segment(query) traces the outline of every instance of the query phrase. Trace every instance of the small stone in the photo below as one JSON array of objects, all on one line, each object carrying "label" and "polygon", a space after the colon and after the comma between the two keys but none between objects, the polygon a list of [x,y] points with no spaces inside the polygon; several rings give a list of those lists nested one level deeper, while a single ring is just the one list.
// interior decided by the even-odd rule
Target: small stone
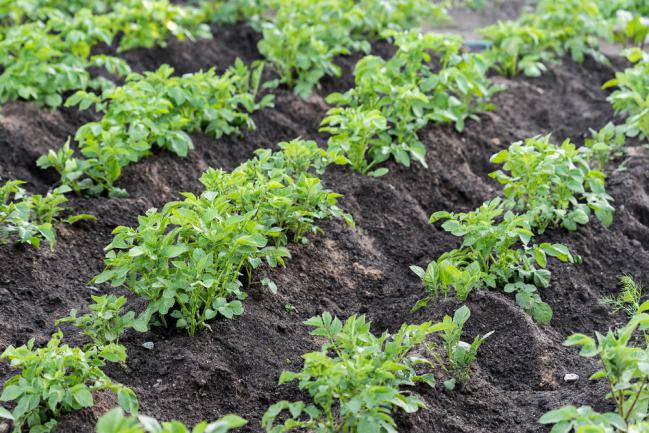
[{"label": "small stone", "polygon": [[10,425],[8,423],[0,422],[0,433],[9,433],[10,429]]},{"label": "small stone", "polygon": [[637,248],[641,247],[641,242],[636,239],[633,239],[631,242],[633,246]]},{"label": "small stone", "polygon": [[148,350],[153,350],[154,346],[154,343],[150,341],[149,341],[142,343],[142,347],[143,347]]},{"label": "small stone", "polygon": [[575,382],[579,380],[579,376],[577,374],[571,373],[566,373],[564,377],[564,381],[568,383],[573,382]]}]

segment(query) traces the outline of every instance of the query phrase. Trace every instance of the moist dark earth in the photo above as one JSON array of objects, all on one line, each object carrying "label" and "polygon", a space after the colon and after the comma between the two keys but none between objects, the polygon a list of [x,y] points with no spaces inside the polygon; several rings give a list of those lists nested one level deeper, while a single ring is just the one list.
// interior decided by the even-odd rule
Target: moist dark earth
[{"label": "moist dark earth", "polygon": [[[209,330],[191,338],[180,332],[157,329],[146,334],[128,333],[123,340],[128,350],[127,367],[111,366],[106,370],[112,378],[133,388],[140,400],[142,412],[163,420],[178,419],[190,424],[236,412],[250,421],[242,432],[261,432],[260,419],[270,403],[305,398],[294,383],[277,386],[280,371],[301,369],[301,354],[320,348],[302,321],[326,310],[343,318],[355,313],[366,314],[373,323],[373,332],[396,331],[401,324],[437,320],[460,305],[450,299],[411,314],[411,306],[424,295],[422,286],[408,266],[423,265],[459,244],[458,239],[426,221],[435,210],[466,211],[499,194],[499,187],[486,175],[494,169],[488,157],[514,141],[550,132],[557,142],[569,136],[579,144],[591,128],[598,128],[615,118],[601,86],[616,70],[588,60],[582,65],[568,61],[551,66],[542,78],[493,79],[508,87],[494,98],[497,110],[469,123],[461,135],[448,125],[430,125],[419,134],[427,149],[428,167],[388,164],[389,174],[380,178],[364,177],[339,166],[329,169],[322,179],[328,188],[345,195],[340,204],[355,217],[356,229],[338,220],[321,223],[324,234],[312,236],[309,244],[290,246],[292,257],[285,268],[259,270],[256,280],[269,275],[280,287],[276,296],[257,283],[247,288],[246,314],[236,320],[216,320]],[[457,392],[419,387],[412,389],[429,406],[412,415],[396,413],[400,432],[548,432],[536,421],[546,411],[567,404],[587,404],[606,411],[605,385],[588,380],[597,365],[561,344],[570,333],[604,331],[624,320],[597,303],[602,296],[616,292],[617,276],[626,272],[649,284],[649,154],[639,146],[631,147],[627,159],[615,161],[608,167],[608,190],[615,200],[615,222],[607,229],[594,220],[574,233],[556,229],[544,236],[551,241],[564,243],[584,259],[580,266],[551,262],[552,284],[541,293],[555,312],[549,327],[536,324],[516,305],[515,300],[499,291],[474,293],[467,303],[473,313],[465,329],[465,339],[494,330],[493,336],[483,345],[469,385]],[[298,137],[317,140],[323,146],[327,138],[316,131],[327,108],[324,98],[329,91],[345,89],[354,83],[351,73],[356,56],[340,59],[345,77],[327,80],[309,100],[303,100],[284,89],[277,89],[275,107],[255,113],[256,130],[217,140],[201,134],[193,135],[195,147],[185,159],[161,152],[127,168],[119,184],[131,193],[126,199],[72,197],[69,204],[75,211],[94,214],[99,219],[60,227],[56,249],[6,246],[0,247],[0,349],[32,339],[43,345],[55,330],[54,322],[73,308],[85,310],[92,294],[126,293],[105,287],[88,288],[88,281],[102,270],[103,249],[117,225],[135,226],[139,214],[179,198],[182,191],[200,191],[199,176],[207,167],[233,168],[253,155],[255,149]],[[57,148],[94,114],[67,109],[51,112],[22,101],[5,105],[0,118],[0,179],[26,179],[30,191],[44,193],[56,183],[56,174],[38,169],[34,160],[50,148]],[[239,56],[248,62],[259,58],[256,32],[243,25],[214,27],[214,40],[191,43],[170,42],[166,48],[128,52],[125,56],[136,70],[150,70],[166,62],[180,74],[214,66],[221,72]],[[97,417],[116,404],[114,396],[97,395],[95,408],[63,416],[57,432],[93,432]],[[83,340],[72,328],[63,328],[70,344],[83,344]],[[14,373],[4,360],[0,365],[0,382],[4,383]],[[579,374],[577,383],[564,383],[565,373]],[[155,343],[152,351],[141,347],[147,340]],[[375,50],[383,55],[389,48],[379,45]],[[133,309],[143,307],[132,298]]]}]

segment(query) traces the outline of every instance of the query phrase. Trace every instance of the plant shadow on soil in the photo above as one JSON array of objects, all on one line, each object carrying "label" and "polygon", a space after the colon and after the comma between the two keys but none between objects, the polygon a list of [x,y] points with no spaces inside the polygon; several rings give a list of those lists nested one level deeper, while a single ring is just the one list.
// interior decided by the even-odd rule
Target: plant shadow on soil
[{"label": "plant shadow on soil", "polygon": [[[191,424],[235,412],[251,421],[242,432],[261,432],[259,421],[266,408],[276,400],[304,398],[295,384],[276,385],[281,370],[300,370],[302,354],[319,348],[302,321],[325,310],[343,317],[356,313],[367,314],[376,333],[397,329],[401,324],[437,320],[460,305],[451,299],[410,314],[410,308],[423,294],[422,286],[408,265],[423,265],[459,243],[457,239],[426,221],[433,210],[470,210],[498,193],[498,186],[486,176],[493,168],[488,157],[513,141],[539,134],[552,133],[557,141],[569,136],[579,142],[590,128],[599,128],[614,117],[601,85],[614,74],[613,69],[588,61],[582,66],[568,61],[551,67],[542,78],[494,79],[509,88],[495,97],[496,111],[481,116],[481,122],[469,122],[461,135],[450,126],[430,126],[419,134],[427,149],[428,169],[418,165],[408,168],[389,163],[390,174],[380,178],[363,177],[344,168],[332,167],[323,178],[327,187],[345,195],[340,204],[356,218],[356,230],[337,220],[321,224],[324,234],[312,236],[310,244],[290,246],[292,256],[285,269],[261,269],[255,276],[270,276],[280,289],[276,296],[257,284],[249,287],[244,316],[234,320],[216,320],[212,329],[192,338],[177,332],[130,333],[123,339],[128,351],[128,367],[110,366],[108,375],[134,389],[140,399],[143,413],[162,419],[176,418]],[[584,259],[581,265],[551,263],[552,283],[542,294],[556,314],[549,326],[538,326],[507,296],[496,291],[473,294],[468,303],[473,314],[466,328],[466,336],[496,331],[483,346],[467,388],[454,392],[418,387],[413,389],[429,406],[413,415],[397,414],[400,432],[543,432],[549,430],[536,422],[543,413],[564,404],[587,404],[606,410],[604,385],[587,380],[596,365],[560,344],[569,333],[603,331],[624,318],[609,315],[597,299],[616,290],[617,275],[627,272],[649,283],[649,159],[641,154],[609,177],[608,187],[616,203],[615,223],[608,230],[595,221],[573,233],[557,230],[548,235],[550,240],[563,242]],[[42,345],[54,330],[54,322],[73,308],[84,310],[92,294],[110,292],[109,287],[89,288],[86,283],[102,269],[103,250],[115,226],[136,224],[138,214],[178,198],[180,191],[200,191],[199,176],[208,166],[231,169],[252,156],[254,149],[299,136],[324,143],[324,137],[316,132],[327,107],[322,96],[350,85],[354,57],[340,60],[348,79],[325,79],[324,89],[305,101],[282,89],[277,90],[276,107],[254,114],[257,130],[217,140],[195,133],[195,148],[186,159],[160,152],[126,169],[120,183],[131,195],[126,199],[71,198],[71,207],[99,216],[99,220],[61,227],[56,252],[20,247],[1,247],[0,256],[0,348],[24,343],[33,336]],[[19,101],[5,106],[0,119],[0,177],[26,179],[31,190],[45,192],[57,177],[36,168],[35,159],[50,148],[57,148],[94,114],[65,109],[53,113]],[[149,70],[169,61],[180,73],[215,67],[221,71],[239,55],[249,62],[260,57],[255,47],[257,36],[243,25],[216,28],[214,40],[191,43],[171,42],[167,48],[131,52],[126,56],[136,70]],[[97,416],[116,404],[112,396],[100,394],[93,409],[63,416],[57,432],[93,432]],[[0,380],[4,382],[14,373],[4,361],[0,366]],[[562,377],[568,372],[580,374],[578,383],[565,384]],[[64,328],[73,344],[84,342],[74,330]],[[147,340],[156,344],[150,351],[141,346]]]}]

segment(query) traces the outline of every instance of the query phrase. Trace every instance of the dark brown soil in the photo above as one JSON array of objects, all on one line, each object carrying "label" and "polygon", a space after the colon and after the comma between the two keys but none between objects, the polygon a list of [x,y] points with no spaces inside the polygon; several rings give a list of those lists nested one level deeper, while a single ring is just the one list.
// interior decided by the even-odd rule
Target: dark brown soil
[{"label": "dark brown soil", "polygon": [[[325,233],[307,245],[291,247],[292,258],[285,269],[260,271],[259,277],[268,272],[280,287],[276,296],[256,284],[249,288],[245,315],[235,320],[213,322],[213,331],[190,337],[174,332],[129,333],[124,340],[129,356],[127,368],[112,367],[107,370],[113,378],[135,389],[145,413],[163,419],[175,418],[191,423],[235,412],[251,421],[243,432],[260,432],[260,417],[272,401],[302,398],[295,384],[277,386],[280,371],[301,369],[301,354],[318,348],[302,321],[326,310],[343,317],[356,313],[368,314],[376,332],[397,329],[401,323],[436,320],[459,306],[450,300],[412,314],[409,309],[424,294],[420,282],[407,268],[413,264],[423,265],[459,243],[457,239],[426,222],[430,213],[437,210],[468,210],[498,193],[498,187],[486,176],[492,169],[488,157],[511,142],[534,135],[552,133],[557,141],[569,136],[579,141],[590,128],[598,128],[614,117],[600,85],[614,74],[612,69],[587,61],[583,66],[569,62],[553,66],[541,79],[495,79],[509,87],[494,99],[499,110],[482,116],[481,122],[470,122],[462,135],[449,126],[431,126],[421,132],[430,168],[389,165],[390,173],[379,179],[364,177],[338,167],[325,174],[326,186],[345,195],[341,205],[355,216],[356,230],[337,220],[322,224]],[[649,284],[649,155],[634,147],[634,157],[626,161],[626,170],[612,172],[607,183],[617,208],[614,224],[607,230],[595,221],[573,233],[558,230],[549,234],[550,239],[563,242],[583,258],[582,266],[552,263],[553,284],[541,293],[556,313],[550,326],[539,326],[517,307],[513,299],[497,291],[474,294],[468,303],[473,314],[465,330],[468,336],[495,330],[483,347],[469,386],[458,392],[415,388],[429,407],[413,415],[398,414],[400,432],[546,432],[536,421],[545,411],[566,404],[589,404],[601,409],[605,387],[587,379],[596,366],[560,344],[570,332],[604,330],[620,321],[597,303],[599,298],[616,290],[617,276],[626,272]],[[254,149],[297,137],[324,140],[316,131],[327,106],[322,99],[326,92],[351,85],[350,78],[325,81],[325,90],[305,101],[280,88],[275,107],[255,114],[257,130],[218,140],[195,134],[195,148],[186,159],[161,152],[126,169],[120,184],[131,193],[127,199],[72,198],[71,207],[99,216],[98,221],[59,227],[59,240],[54,254],[46,248],[3,247],[0,251],[0,346],[24,344],[32,336],[42,345],[54,330],[54,322],[71,308],[84,309],[93,293],[105,293],[108,288],[89,288],[86,283],[102,269],[103,249],[116,225],[135,225],[139,213],[179,197],[179,192],[199,190],[198,175],[209,166],[231,168],[251,157]],[[36,168],[35,159],[50,148],[56,148],[92,115],[71,110],[49,112],[24,102],[4,106],[0,120],[0,179],[17,178],[27,180],[31,191],[46,192],[57,177]],[[213,42],[171,43],[168,48],[129,53],[128,60],[139,70],[152,69],[165,61],[182,73],[212,67],[222,70],[238,55],[249,61],[258,58],[255,34],[242,25],[216,29]],[[94,409],[62,417],[58,432],[92,433],[97,416],[116,402],[103,394]],[[14,374],[4,361],[0,366],[0,383]],[[567,372],[580,374],[579,382],[563,383]],[[74,344],[80,341],[75,331],[65,328]],[[151,352],[141,346],[146,340],[156,344]],[[342,59],[347,72],[354,59]],[[294,306],[297,312],[287,312],[286,303]]]}]

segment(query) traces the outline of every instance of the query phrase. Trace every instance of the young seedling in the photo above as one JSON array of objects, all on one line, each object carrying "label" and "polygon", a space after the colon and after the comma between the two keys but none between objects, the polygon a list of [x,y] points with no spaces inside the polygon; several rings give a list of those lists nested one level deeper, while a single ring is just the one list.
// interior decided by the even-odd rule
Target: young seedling
[{"label": "young seedling", "polygon": [[644,288],[642,284],[636,281],[629,275],[624,275],[620,277],[621,292],[617,296],[613,295],[603,297],[600,301],[601,305],[606,305],[610,307],[613,313],[624,311],[630,318],[637,314],[641,304],[641,300],[644,293]]},{"label": "young seedling", "polygon": [[617,114],[626,116],[625,124],[627,128],[626,133],[629,137],[649,138],[649,54],[637,48],[625,51],[626,58],[635,65],[620,72],[616,72],[615,78],[605,83],[603,89],[618,87],[608,98]]},{"label": "young seedling", "polygon": [[96,111],[104,114],[100,121],[88,123],[80,127],[75,136],[82,158],[76,158],[67,143],[60,151],[52,151],[38,159],[37,164],[42,168],[55,168],[61,176],[61,182],[78,192],[83,190],[95,196],[107,190],[110,196],[124,196],[127,192],[114,185],[121,175],[123,168],[150,154],[154,146],[170,151],[180,156],[186,156],[193,145],[188,133],[202,131],[215,137],[240,133],[243,128],[252,129],[256,127],[250,116],[255,110],[272,105],[273,95],[267,95],[257,102],[256,98],[264,65],[256,62],[249,69],[241,60],[237,60],[221,77],[212,70],[179,76],[173,76],[173,68],[163,64],[157,71],[129,75],[124,85],[106,90],[100,95],[83,91],[77,92],[66,101],[66,106],[77,106],[81,109],[87,109],[93,105]]},{"label": "young seedling", "polygon": [[413,310],[423,308],[432,300],[436,300],[441,296],[447,297],[450,289],[454,289],[456,298],[461,301],[465,300],[473,290],[502,288],[506,293],[515,293],[517,303],[537,321],[546,324],[550,322],[552,315],[549,305],[543,302],[537,292],[537,288],[544,288],[549,285],[551,273],[547,270],[547,256],[555,257],[564,262],[573,262],[574,258],[564,245],[547,243],[535,244],[530,242],[534,235],[531,229],[530,214],[519,215],[505,209],[502,199],[498,198],[485,203],[479,209],[466,213],[435,212],[430,219],[431,224],[443,219],[442,229],[463,238],[462,247],[445,253],[429,265],[426,270],[417,266],[410,267],[422,280],[429,295],[417,303]]},{"label": "young seedling", "polygon": [[445,315],[442,323],[445,325],[441,331],[442,344],[445,354],[444,358],[434,355],[438,365],[444,370],[451,374],[452,377],[444,382],[444,386],[451,391],[457,386],[463,387],[470,380],[470,368],[477,358],[477,354],[480,347],[487,338],[492,335],[494,331],[489,332],[483,336],[477,335],[470,344],[461,340],[464,325],[470,317],[470,311],[467,306],[463,306],[454,312],[453,317]]},{"label": "young seedling", "polygon": [[90,312],[82,316],[77,316],[77,312],[75,309],[71,310],[69,316],[56,321],[55,326],[57,326],[61,323],[71,323],[91,339],[93,344],[100,347],[108,345],[112,343],[118,344],[120,336],[128,329],[135,326],[135,313],[132,311],[122,315],[122,310],[127,300],[124,296],[117,297],[113,295],[103,296],[91,296],[94,303],[89,306]]},{"label": "young seedling", "polygon": [[[385,333],[377,337],[370,332],[370,323],[366,321],[364,316],[351,316],[344,323],[327,313],[304,322],[313,328],[311,335],[322,337],[327,340],[320,351],[304,354],[304,368],[300,373],[283,372],[280,378],[280,384],[297,380],[300,388],[310,395],[313,403],[281,401],[272,405],[263,416],[262,425],[267,433],[279,433],[293,431],[315,431],[326,433],[365,431],[384,433],[395,431],[395,422],[392,416],[393,410],[400,408],[409,413],[415,412],[425,404],[403,388],[419,382],[434,387],[435,379],[432,374],[418,374],[415,366],[432,366],[431,361],[414,355],[413,351],[424,343],[428,336],[446,326],[442,324],[403,325],[395,335]],[[277,419],[284,412],[289,412],[288,419],[282,422]]]}]

